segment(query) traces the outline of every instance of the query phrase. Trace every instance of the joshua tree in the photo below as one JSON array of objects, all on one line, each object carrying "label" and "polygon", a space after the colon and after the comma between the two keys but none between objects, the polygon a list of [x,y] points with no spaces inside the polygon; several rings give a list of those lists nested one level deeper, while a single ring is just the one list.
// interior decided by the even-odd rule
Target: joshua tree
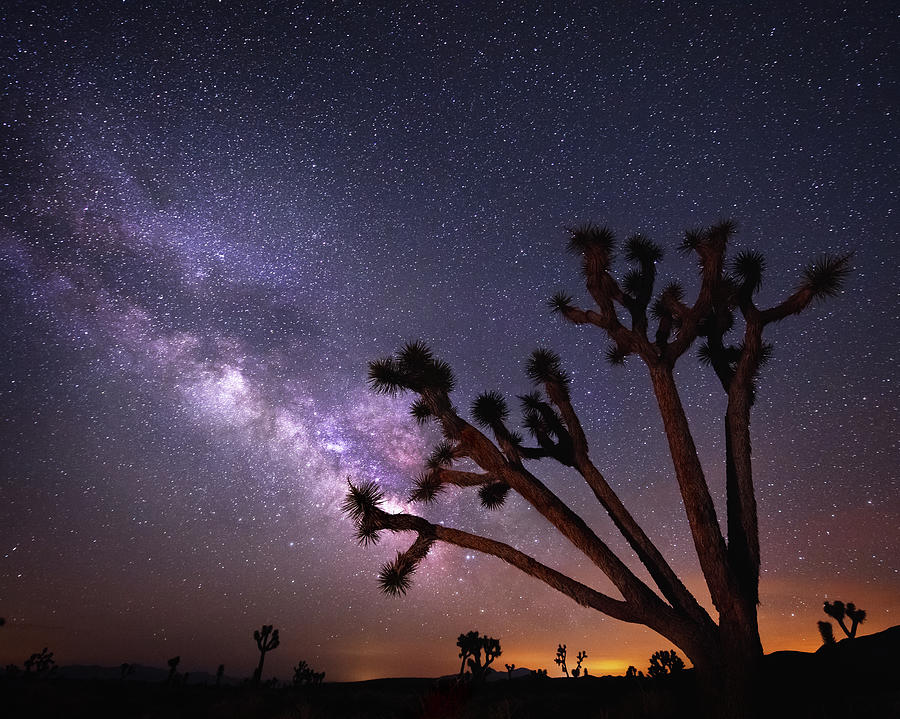
[{"label": "joshua tree", "polygon": [[[457,645],[460,649],[459,656],[461,658],[460,679],[463,675],[466,667],[470,670],[473,680],[482,680],[486,675],[488,666],[502,653],[499,640],[486,636],[481,637],[477,631],[472,631],[458,636]],[[482,663],[482,651],[484,655],[484,662]]]},{"label": "joshua tree", "polygon": [[[841,601],[829,602],[825,600],[824,607],[824,612],[836,620],[847,637],[851,639],[855,638],[858,626],[866,620],[866,611],[856,608],[853,602],[845,604]],[[844,619],[849,619],[852,623],[849,630]],[[819,625],[821,633],[823,624],[831,624],[826,622],[820,622]],[[834,641],[832,629],[832,642]],[[823,632],[823,640],[826,636]]]},{"label": "joshua tree", "polygon": [[642,671],[639,671],[631,664],[626,671],[626,677],[632,679],[641,678],[645,677]]},{"label": "joshua tree", "polygon": [[294,673],[293,682],[294,686],[300,686],[306,684],[311,684],[316,685],[321,684],[326,672],[314,672],[306,661],[301,660],[295,668]]},{"label": "joshua tree", "polygon": [[40,653],[33,653],[24,661],[25,673],[30,674],[34,668],[34,674],[39,677],[44,675],[54,669],[55,661],[53,658],[54,652],[48,652],[48,648],[44,647]]},{"label": "joshua tree", "polygon": [[220,686],[222,679],[224,675],[224,671],[225,667],[224,664],[220,664],[217,669],[216,674],[216,682],[215,686],[218,687]]},{"label": "joshua tree", "polygon": [[122,663],[120,666],[120,679],[124,681],[127,677],[132,675],[135,673],[136,669],[134,665],[129,663]]},{"label": "joshua tree", "polygon": [[560,668],[566,677],[570,676],[566,665],[566,658],[567,648],[565,644],[559,644],[554,661]]},{"label": "joshua tree", "polygon": [[505,664],[508,674],[508,679],[512,680],[511,679],[512,677],[512,672],[515,670],[516,666],[515,664]]},{"label": "joshua tree", "polygon": [[[583,662],[587,657],[586,652],[580,651],[576,657],[577,661],[577,665],[572,671],[572,676],[577,678],[582,675],[582,670],[581,666]],[[584,676],[587,676],[587,669],[585,666],[584,671]]]},{"label": "joshua tree", "polygon": [[677,673],[684,669],[685,665],[683,661],[674,650],[664,650],[655,652],[651,657],[648,672],[649,677],[658,677]]},{"label": "joshua tree", "polygon": [[177,667],[180,662],[180,655],[170,658],[167,663],[169,667],[169,672],[167,680],[170,685],[176,681],[176,677]]},{"label": "joshua tree", "polygon": [[[613,342],[606,356],[615,365],[635,356],[647,368],[700,567],[718,619],[714,619],[688,589],[622,502],[592,457],[561,357],[544,348],[533,352],[526,369],[537,391],[520,396],[524,423],[536,442],[532,447],[508,427],[509,411],[505,398],[493,391],[478,396],[471,407],[474,425],[463,418],[449,398],[456,382],[451,368],[422,343],[410,343],[393,356],[371,362],[368,377],[374,391],[394,395],[407,390],[417,395],[410,412],[418,422],[437,422],[445,439],[431,454],[409,500],[432,503],[450,486],[477,488],[484,509],[499,509],[510,491],[518,493],[609,578],[622,598],[608,596],[551,568],[507,544],[405,513],[389,514],[382,509],[383,493],[374,481],[351,482],[343,510],[354,520],[361,544],[375,543],[382,531],[416,533],[412,546],[381,567],[380,584],[384,592],[401,596],[410,588],[412,575],[436,540],[496,556],[581,603],[619,620],[646,625],[682,649],[696,667],[712,711],[723,717],[752,716],[754,685],[762,655],[757,621],[760,545],[750,446],[750,417],[759,371],[771,352],[762,335],[772,325],[805,310],[813,302],[836,294],[849,271],[850,255],[824,256],[805,270],[796,289],[782,301],[766,308],[756,305],[765,263],[759,252],[743,251],[728,264],[725,252],[736,228],[726,221],[704,230],[687,232],[680,249],[696,258],[701,273],[695,301],[687,303],[681,285],[670,283],[654,298],[654,285],[661,248],[639,234],[625,242],[624,257],[632,266],[619,283],[612,272],[615,241],[611,230],[590,224],[571,230],[569,248],[582,259],[582,274],[595,307],[582,310],[571,296],[561,292],[551,299],[548,307],[573,324],[597,327]],[[676,364],[699,339],[699,359],[713,370],[728,401],[723,424],[727,533],[723,533],[676,383]],[[646,569],[653,585],[638,576],[585,521],[531,471],[534,460],[552,459],[579,473]],[[452,465],[462,458],[475,463],[481,471],[465,471]]]},{"label": "joshua tree", "polygon": [[260,655],[259,662],[253,676],[253,681],[256,685],[260,683],[263,669],[264,661],[266,653],[278,647],[280,642],[279,637],[279,630],[273,629],[273,625],[263,625],[261,630],[255,630],[253,636],[256,642]]}]

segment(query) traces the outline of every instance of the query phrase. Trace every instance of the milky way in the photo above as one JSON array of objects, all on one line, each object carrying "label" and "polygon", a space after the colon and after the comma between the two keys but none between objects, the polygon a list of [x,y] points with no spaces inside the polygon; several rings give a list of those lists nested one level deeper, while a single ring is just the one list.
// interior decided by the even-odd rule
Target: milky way
[{"label": "milky way", "polygon": [[[474,628],[501,638],[505,657],[519,665],[548,666],[559,641],[588,651],[593,674],[641,662],[665,641],[646,630],[604,619],[494,560],[443,546],[432,551],[402,600],[378,594],[376,571],[409,537],[362,549],[339,509],[348,477],[378,479],[393,510],[407,510],[408,488],[438,436],[412,422],[405,399],[372,395],[366,388],[366,363],[415,338],[426,341],[457,370],[456,404],[464,411],[483,389],[525,393],[524,359],[538,345],[561,351],[598,464],[693,589],[700,580],[652,396],[641,367],[610,368],[600,334],[564,325],[547,313],[544,300],[559,288],[578,293],[577,264],[564,253],[564,227],[590,219],[608,224],[622,236],[641,230],[672,250],[684,229],[731,217],[739,223],[738,246],[763,249],[769,262],[763,303],[784,297],[809,261],[825,251],[855,250],[853,274],[841,295],[776,328],[752,427],[764,550],[762,630],[766,648],[815,649],[822,600],[844,598],[867,608],[871,631],[898,623],[900,588],[896,422],[896,64],[887,51],[897,15],[889,3],[854,2],[787,10],[783,5],[574,4],[570,9],[457,8],[445,3],[312,3],[265,11],[76,3],[67,11],[20,4],[5,11],[0,245],[3,413],[0,524],[0,663],[17,662],[48,644],[62,663],[163,663],[177,653],[190,671],[225,666],[237,676],[253,668],[252,630],[265,622],[281,628],[282,645],[266,666],[283,677],[301,657],[334,679],[453,672],[456,634]],[[428,518],[501,538],[601,589],[610,586],[520,500],[487,515],[470,492],[448,492]],[[713,492],[722,499],[721,392],[711,374],[686,357],[678,374]],[[541,465],[546,482],[607,536],[612,528],[570,473]],[[661,280],[692,277],[691,263],[670,250],[660,266]]]}]

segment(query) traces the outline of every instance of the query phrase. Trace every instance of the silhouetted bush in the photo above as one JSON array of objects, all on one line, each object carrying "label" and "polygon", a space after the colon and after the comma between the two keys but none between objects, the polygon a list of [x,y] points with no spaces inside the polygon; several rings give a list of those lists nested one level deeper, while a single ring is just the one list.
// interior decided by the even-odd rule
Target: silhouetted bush
[{"label": "silhouetted bush", "polygon": [[677,654],[675,650],[664,650],[655,652],[651,657],[648,672],[649,677],[660,677],[669,674],[674,674],[683,670],[685,666],[684,662]]}]

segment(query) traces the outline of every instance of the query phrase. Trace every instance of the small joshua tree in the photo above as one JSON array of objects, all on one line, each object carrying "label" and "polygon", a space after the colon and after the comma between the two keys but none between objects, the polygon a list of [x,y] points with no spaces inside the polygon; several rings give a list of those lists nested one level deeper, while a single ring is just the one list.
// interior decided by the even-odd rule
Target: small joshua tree
[{"label": "small joshua tree", "polygon": [[169,672],[167,680],[169,684],[173,684],[176,680],[176,674],[178,665],[180,662],[180,655],[170,658],[167,663],[169,667]]},{"label": "small joshua tree", "polygon": [[224,671],[225,667],[224,664],[220,664],[217,669],[216,674],[216,687],[220,686],[222,679],[224,675]]},{"label": "small joshua tree", "polygon": [[[580,651],[576,657],[577,661],[577,665],[572,671],[572,676],[576,678],[582,675],[582,671],[581,666],[583,661],[587,658],[586,652]],[[584,671],[584,675],[587,676],[587,668],[585,667]]]},{"label": "small joshua tree", "polygon": [[310,667],[306,661],[301,660],[294,669],[293,683],[295,687],[306,685],[320,685],[324,677],[326,672],[316,672]]},{"label": "small joshua tree", "polygon": [[24,662],[25,670],[26,674],[30,674],[33,668],[35,675],[40,677],[54,669],[55,662],[53,658],[53,652],[48,652],[47,647],[44,647],[41,652],[31,654],[29,658]]},{"label": "small joshua tree", "polygon": [[662,650],[654,653],[650,659],[650,665],[648,669],[648,675],[653,678],[677,673],[684,669],[684,662],[677,654],[674,650]]},{"label": "small joshua tree", "polygon": [[[857,631],[858,625],[864,622],[866,618],[866,611],[856,608],[853,602],[845,604],[841,601],[829,602],[825,600],[824,607],[824,612],[828,615],[835,619],[848,638],[855,638]],[[851,626],[849,630],[844,620],[848,618],[851,622]],[[831,624],[826,622],[819,622],[820,634],[822,631],[822,624]],[[825,639],[824,633],[822,638]]]},{"label": "small joshua tree", "polygon": [[560,668],[563,673],[568,677],[569,675],[566,664],[566,645],[561,643],[558,647],[554,661]]},{"label": "small joshua tree", "polygon": [[630,679],[644,678],[644,674],[642,671],[638,671],[635,666],[631,665],[626,669],[626,677]]},{"label": "small joshua tree", "polygon": [[253,676],[253,681],[256,685],[260,683],[263,669],[264,661],[266,653],[278,647],[280,643],[279,636],[279,630],[273,629],[273,625],[263,625],[261,630],[255,630],[253,635],[260,653],[259,662]]},{"label": "small joshua tree", "polygon": [[135,672],[135,665],[128,663],[122,663],[120,666],[120,679],[124,681],[127,677],[133,675]]},{"label": "small joshua tree", "polygon": [[508,677],[511,681],[512,676],[512,672],[515,670],[516,666],[515,664],[505,664],[508,673]]},{"label": "small joshua tree", "polygon": [[[481,637],[477,631],[472,631],[458,636],[457,645],[460,649],[459,656],[461,660],[460,677],[462,677],[467,666],[470,670],[473,680],[481,680],[486,676],[488,667],[502,652],[499,640],[486,636]],[[484,655],[484,661],[482,664],[482,651]]]}]

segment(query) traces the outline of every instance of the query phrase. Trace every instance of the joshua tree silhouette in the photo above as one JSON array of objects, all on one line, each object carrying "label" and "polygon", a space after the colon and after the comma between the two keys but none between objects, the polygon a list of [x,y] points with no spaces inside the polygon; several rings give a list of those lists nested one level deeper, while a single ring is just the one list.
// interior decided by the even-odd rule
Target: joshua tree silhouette
[{"label": "joshua tree silhouette", "polygon": [[567,678],[569,674],[566,664],[566,660],[567,648],[565,644],[559,644],[554,661],[560,668]]},{"label": "joshua tree silhouette", "polygon": [[[457,645],[460,649],[459,656],[461,658],[460,679],[468,666],[473,680],[481,680],[486,676],[488,666],[502,653],[499,640],[486,636],[480,636],[477,631],[472,631],[458,636]],[[484,655],[484,661],[482,664],[482,651]]]},{"label": "joshua tree silhouette", "polygon": [[301,660],[294,669],[294,673],[293,682],[294,686],[301,686],[305,684],[320,685],[324,677],[326,672],[316,672],[308,665],[306,661]]},{"label": "joshua tree silhouette", "polygon": [[631,664],[626,671],[626,678],[643,678],[644,676],[643,672],[638,670]]},{"label": "joshua tree silhouette", "polygon": [[[410,343],[392,356],[369,363],[369,382],[374,391],[394,395],[408,390],[418,395],[410,410],[418,422],[437,421],[444,436],[427,461],[409,499],[432,503],[448,486],[477,487],[484,509],[500,509],[509,491],[516,492],[607,575],[623,598],[610,597],[549,567],[509,545],[409,514],[389,514],[382,509],[383,493],[375,481],[351,482],[343,508],[356,524],[360,544],[376,543],[380,532],[414,532],[417,536],[411,547],[381,567],[381,590],[398,596],[409,590],[412,575],[436,540],[496,556],[583,604],[620,620],[646,625],[682,649],[694,664],[712,710],[720,717],[752,716],[754,689],[762,656],[757,619],[760,549],[750,443],[750,419],[758,375],[771,350],[763,340],[763,330],[838,292],[849,271],[850,254],[822,257],[806,269],[796,289],[781,302],[764,309],[755,304],[765,265],[762,254],[745,250],[727,264],[725,251],[735,232],[734,223],[724,221],[707,229],[687,232],[680,248],[697,259],[700,270],[699,290],[693,303],[686,303],[680,284],[669,284],[653,299],[657,263],[663,255],[660,247],[639,234],[625,242],[624,257],[632,266],[619,283],[612,273],[615,240],[610,230],[589,224],[570,231],[569,249],[581,258],[584,281],[596,307],[581,310],[570,295],[558,292],[547,305],[572,324],[599,327],[613,343],[606,358],[616,365],[635,355],[648,370],[696,552],[718,621],[698,602],[624,505],[591,456],[586,435],[570,394],[570,382],[559,355],[545,348],[533,352],[526,369],[537,391],[520,396],[524,424],[537,444],[527,447],[522,437],[508,428],[509,408],[499,392],[485,392],[472,403],[473,425],[461,417],[449,398],[456,382],[450,367],[422,343]],[[727,398],[724,432],[727,537],[723,534],[676,383],[675,365],[699,338],[704,338],[697,355],[713,370]],[[648,572],[656,590],[634,573],[572,508],[568,506],[525,466],[527,461],[550,458],[579,472]],[[457,470],[452,463],[464,458],[480,467],[478,472]]]},{"label": "joshua tree silhouette", "polygon": [[[586,652],[581,651],[576,655],[577,663],[576,667],[572,671],[572,677],[578,678],[582,673],[582,669],[581,667],[583,662],[587,657]],[[587,669],[585,666],[584,671],[584,675],[587,676]]]},{"label": "joshua tree silhouette", "polygon": [[[858,625],[864,622],[866,618],[866,611],[856,608],[854,603],[847,603],[846,605],[841,601],[830,602],[824,601],[824,612],[828,615],[836,620],[847,637],[851,639],[856,637]],[[820,631],[826,644],[828,643],[825,632],[822,625],[832,626],[827,622],[819,622]],[[848,618],[851,622],[851,626],[849,630],[844,620]],[[833,630],[830,630],[832,639],[830,643],[834,643]]]},{"label": "joshua tree silhouette", "polygon": [[220,664],[217,669],[216,674],[216,682],[214,686],[219,687],[223,678],[225,668],[224,664]]},{"label": "joshua tree silhouette", "polygon": [[664,675],[677,673],[684,669],[685,665],[683,661],[674,650],[663,650],[655,652],[651,657],[648,672],[649,677],[659,677]]},{"label": "joshua tree silhouette", "polygon": [[512,677],[512,672],[515,670],[516,666],[515,664],[505,664],[508,674],[508,679],[512,680],[511,679]]},{"label": "joshua tree silhouette", "polygon": [[48,648],[44,647],[41,652],[33,653],[24,661],[25,673],[30,675],[33,669],[36,676],[41,677],[55,669],[55,660],[53,659],[54,653],[48,652]]},{"label": "joshua tree silhouette", "polygon": [[167,663],[169,667],[169,673],[167,679],[168,683],[171,684],[175,683],[176,677],[177,668],[180,662],[180,655],[170,658]]},{"label": "joshua tree silhouette", "polygon": [[259,663],[253,675],[253,683],[260,684],[264,662],[266,653],[278,647],[280,643],[278,629],[273,629],[273,625],[263,625],[261,630],[255,630],[253,636],[256,642],[260,655]]}]

